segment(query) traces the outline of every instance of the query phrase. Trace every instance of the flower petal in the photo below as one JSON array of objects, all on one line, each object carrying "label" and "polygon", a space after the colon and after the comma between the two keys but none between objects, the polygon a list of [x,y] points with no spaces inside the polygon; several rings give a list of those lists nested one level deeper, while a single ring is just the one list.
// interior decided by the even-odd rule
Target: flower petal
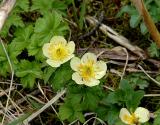
[{"label": "flower petal", "polygon": [[42,49],[44,56],[48,57],[49,58],[50,57],[48,52],[50,45],[50,43],[45,43],[42,48]]},{"label": "flower petal", "polygon": [[74,57],[74,54],[72,54],[68,56],[62,60],[62,63],[64,63],[70,60],[70,59]]},{"label": "flower petal", "polygon": [[59,36],[53,36],[51,40],[50,41],[51,43],[56,44],[62,44],[66,45],[67,41],[63,38],[65,37]]},{"label": "flower petal", "polygon": [[74,53],[75,49],[75,43],[73,41],[69,41],[71,42],[68,42],[67,47],[68,49],[70,54]]},{"label": "flower petal", "polygon": [[100,79],[105,75],[107,70],[107,66],[105,62],[101,61],[98,61],[95,65],[95,77],[96,79]]},{"label": "flower petal", "polygon": [[134,113],[136,117],[137,117],[139,122],[142,123],[147,122],[150,118],[150,114],[148,110],[142,107],[138,107],[135,111]]},{"label": "flower petal", "polygon": [[54,67],[59,67],[61,64],[61,62],[56,61],[49,59],[48,58],[46,62],[51,66]]},{"label": "flower petal", "polygon": [[91,78],[93,79],[91,79],[88,81],[84,81],[84,83],[85,85],[90,87],[98,85],[100,82],[99,80],[95,79]]},{"label": "flower petal", "polygon": [[76,72],[72,74],[72,80],[73,80],[78,84],[84,84],[83,80],[82,82],[82,77],[79,75],[80,74]]},{"label": "flower petal", "polygon": [[93,61],[94,64],[97,60],[97,56],[93,53],[87,53],[83,55],[81,59],[82,63],[87,63],[89,61]]},{"label": "flower petal", "polygon": [[70,65],[71,67],[74,71],[78,71],[78,64],[79,66],[81,62],[79,58],[77,57],[73,57],[71,60]]},{"label": "flower petal", "polygon": [[128,120],[129,117],[131,117],[131,114],[129,112],[126,108],[122,108],[120,111],[120,112],[119,116],[123,123],[127,124],[131,124],[130,123]]}]

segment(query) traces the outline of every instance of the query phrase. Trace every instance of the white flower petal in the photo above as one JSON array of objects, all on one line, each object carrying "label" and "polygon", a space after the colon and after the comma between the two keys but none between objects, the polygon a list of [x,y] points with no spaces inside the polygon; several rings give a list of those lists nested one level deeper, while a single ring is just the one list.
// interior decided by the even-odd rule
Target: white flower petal
[{"label": "white flower petal", "polygon": [[84,84],[83,80],[82,82],[82,77],[79,75],[80,74],[76,72],[72,74],[72,80],[73,80],[78,84]]},{"label": "white flower petal", "polygon": [[71,42],[68,42],[67,47],[68,49],[70,54],[74,53],[75,49],[75,43],[73,41],[69,41]]},{"label": "white flower petal", "polygon": [[96,71],[95,75],[96,80],[97,79],[101,79],[106,73],[107,67],[106,63],[102,61],[99,61],[96,63],[94,69],[95,67],[95,73]]},{"label": "white flower petal", "polygon": [[79,58],[77,57],[73,57],[71,60],[70,64],[71,68],[75,71],[78,71],[78,66],[79,66],[81,62]]},{"label": "white flower petal", "polygon": [[50,45],[50,43],[45,43],[42,48],[42,49],[44,56],[48,57],[49,58],[50,57],[48,52]]},{"label": "white flower petal", "polygon": [[59,36],[53,36],[51,40],[50,41],[51,43],[56,44],[62,44],[66,45],[67,41],[63,38],[65,37]]},{"label": "white flower petal", "polygon": [[128,120],[127,121],[127,117],[131,117],[131,115],[127,109],[126,108],[122,108],[120,111],[120,112],[119,116],[123,123],[128,124],[130,124]]},{"label": "white flower petal", "polygon": [[150,114],[148,110],[142,107],[138,107],[135,111],[134,113],[136,117],[137,117],[139,122],[142,123],[147,122],[150,118]]},{"label": "white flower petal", "polygon": [[74,57],[74,54],[72,54],[68,56],[62,60],[62,63],[64,63],[70,60],[70,59]]},{"label": "white flower petal", "polygon": [[90,79],[89,81],[84,81],[84,83],[85,85],[90,87],[94,86],[99,85],[100,81],[96,79],[92,79],[94,78]]},{"label": "white flower petal", "polygon": [[82,57],[81,59],[82,63],[87,63],[89,61],[93,61],[95,64],[97,60],[97,56],[95,54],[91,53],[85,53]]},{"label": "white flower petal", "polygon": [[61,62],[56,61],[49,59],[48,58],[46,62],[51,66],[54,67],[59,67],[61,64]]}]

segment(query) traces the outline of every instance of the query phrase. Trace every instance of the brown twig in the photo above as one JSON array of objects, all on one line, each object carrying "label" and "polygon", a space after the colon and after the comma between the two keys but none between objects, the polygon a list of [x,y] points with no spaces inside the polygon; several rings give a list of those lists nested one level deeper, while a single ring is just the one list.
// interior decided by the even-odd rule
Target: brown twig
[{"label": "brown twig", "polygon": [[146,26],[152,37],[152,38],[156,43],[159,48],[160,48],[160,36],[159,32],[156,27],[149,13],[144,4],[143,0],[131,0],[135,6],[142,17]]},{"label": "brown twig", "polygon": [[[137,55],[142,59],[146,59],[146,55],[142,49],[136,46],[132,45],[128,39],[123,36],[119,34],[111,28],[109,26],[102,24],[101,25],[99,28],[100,30],[110,38],[117,42],[119,44],[123,46],[132,52]],[[95,26],[97,24],[98,20],[90,16],[87,16],[86,19],[89,23],[90,25]]]},{"label": "brown twig", "polygon": [[[102,52],[103,52],[103,53],[99,55],[99,57],[104,59],[119,60],[124,61],[126,60],[126,56],[127,56],[125,52],[124,54],[124,52],[121,48],[123,47],[117,46],[119,47],[115,47],[111,49],[105,48],[95,48],[97,49],[93,48],[81,48],[78,50],[78,54],[79,53],[81,54],[82,52],[82,56],[85,52],[89,51],[95,53],[96,55]],[[134,61],[139,60],[139,57],[136,56],[130,53],[129,54],[128,52],[129,56],[128,60],[130,61]]]},{"label": "brown twig", "polygon": [[16,2],[16,0],[3,0],[3,1],[0,7],[0,32],[2,28],[8,16],[8,15],[14,6]]}]

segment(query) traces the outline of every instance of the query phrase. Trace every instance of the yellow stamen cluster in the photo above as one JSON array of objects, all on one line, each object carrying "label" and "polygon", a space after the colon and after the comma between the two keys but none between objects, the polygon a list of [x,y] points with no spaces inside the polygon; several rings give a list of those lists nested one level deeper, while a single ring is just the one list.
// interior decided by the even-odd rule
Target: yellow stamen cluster
[{"label": "yellow stamen cluster", "polygon": [[65,45],[61,44],[57,44],[59,45],[51,45],[49,48],[49,54],[50,54],[52,59],[55,60],[60,61],[64,59],[65,57],[69,55],[69,53],[66,49]]},{"label": "yellow stamen cluster", "polygon": [[123,119],[128,122],[128,123],[132,125],[133,124],[137,124],[138,123],[138,119],[136,118],[134,113],[133,112],[131,116],[127,115],[126,116],[125,114]]},{"label": "yellow stamen cluster", "polygon": [[79,74],[82,76],[83,80],[88,81],[91,79],[89,78],[95,78],[95,74],[93,64],[94,64],[93,61],[89,60],[91,61],[89,61],[85,64],[81,64],[78,66]]}]

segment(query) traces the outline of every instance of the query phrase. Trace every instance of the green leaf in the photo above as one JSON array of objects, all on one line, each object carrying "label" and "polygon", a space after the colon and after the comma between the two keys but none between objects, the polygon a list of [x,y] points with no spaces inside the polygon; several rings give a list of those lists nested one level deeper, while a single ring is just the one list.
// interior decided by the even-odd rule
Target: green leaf
[{"label": "green leaf", "polygon": [[120,88],[121,89],[125,91],[132,90],[132,88],[128,81],[124,79],[122,80],[121,81],[119,86]]},{"label": "green leaf", "polygon": [[6,20],[1,32],[0,33],[3,37],[6,37],[8,35],[10,27],[12,26],[17,27],[15,28],[21,27],[21,28],[25,26],[23,22],[21,17],[21,13],[24,11],[28,11],[29,5],[29,0],[17,0],[15,5],[13,9],[9,15],[7,19],[8,20]]},{"label": "green leaf", "polygon": [[39,18],[36,22],[35,26],[34,31],[35,32],[33,36],[32,34],[30,45],[29,43],[28,49],[29,55],[35,56],[37,60],[44,61],[44,57],[42,53],[42,47],[44,44],[45,43],[49,42],[51,38],[55,35],[60,35],[64,36],[66,33],[68,29],[68,26],[63,22],[61,21],[63,21],[61,15],[55,12],[53,13],[47,13],[43,18]]},{"label": "green leaf", "polygon": [[159,57],[160,56],[160,52],[158,47],[157,47],[156,43],[153,43],[153,41],[148,49],[148,51],[151,57]]},{"label": "green leaf", "polygon": [[81,93],[77,94],[76,94],[71,93],[67,95],[67,100],[71,103],[77,105],[75,104],[80,104],[83,97],[83,95]]},{"label": "green leaf", "polygon": [[59,115],[61,119],[62,120],[66,120],[67,119],[71,122],[77,119],[81,121],[80,122],[84,123],[85,121],[84,115],[82,113],[82,109],[80,104],[75,105],[69,102],[65,102],[61,107],[60,105],[59,111]]},{"label": "green leaf", "polygon": [[100,100],[100,99],[96,94],[91,91],[88,91],[87,93],[87,90],[83,97],[83,102],[82,103],[83,109],[88,110],[93,110],[97,108],[98,104],[98,103]]},{"label": "green leaf", "polygon": [[117,99],[116,94],[115,92],[110,92],[107,97],[108,98],[104,98],[102,101],[107,104],[108,103],[114,104],[119,102],[117,101],[120,99]]},{"label": "green leaf", "polygon": [[52,0],[40,0],[36,1],[38,0],[33,0],[32,3],[31,11],[32,10],[33,11],[34,10],[38,10],[41,14],[45,15],[47,11],[48,13],[49,11],[52,12],[54,11],[61,14],[66,15],[67,13],[66,9],[67,9],[66,3],[64,1]]},{"label": "green leaf", "polygon": [[145,75],[143,74],[145,73],[132,73],[128,75],[127,75],[125,79],[128,81],[129,81],[129,82],[132,86],[134,88],[138,86],[140,89],[146,89],[144,88],[148,87],[149,83],[148,79],[149,80],[147,76]]},{"label": "green leaf", "polygon": [[160,75],[157,75],[156,78],[156,80],[160,82]]},{"label": "green leaf", "polygon": [[119,89],[118,89],[111,93],[109,93],[107,97],[106,97],[101,101],[105,102],[103,103],[107,105],[108,104],[113,104],[124,105],[124,104],[126,105],[128,109],[132,109],[133,110],[138,107],[139,103],[140,105],[140,100],[142,99],[144,95],[144,91],[138,90],[140,91],[134,91],[134,90],[127,80],[122,80],[120,84],[120,85]]},{"label": "green leaf", "polygon": [[148,31],[147,27],[145,25],[143,21],[140,25],[140,29],[142,34],[145,35]]},{"label": "green leaf", "polygon": [[52,0],[37,0],[39,1],[35,0],[32,0],[32,2],[31,11],[36,10],[40,11],[41,14],[45,14],[43,13],[48,12],[52,9],[52,2],[53,4]]},{"label": "green leaf", "polygon": [[[20,78],[20,81],[24,88],[33,88],[35,83],[36,78],[35,77],[33,74],[29,74],[25,75],[25,76]],[[18,74],[17,76],[19,77]]]},{"label": "green leaf", "polygon": [[[0,75],[6,77],[8,72],[10,72],[10,69],[8,61],[6,55],[2,46],[2,44],[0,44],[0,67],[1,67],[0,71]],[[8,51],[8,46],[6,45],[5,46],[5,47]]]},{"label": "green leaf", "polygon": [[109,106],[99,105],[95,112],[97,113],[98,118],[102,119],[103,121],[107,121],[108,119],[108,117],[107,116],[110,109],[110,107]]},{"label": "green leaf", "polygon": [[96,110],[96,109],[98,105],[98,103],[105,95],[101,87],[100,86],[90,87],[92,88],[88,87],[81,85],[83,86],[80,86],[73,82],[73,85],[69,84],[68,89],[67,100],[71,100],[69,101],[76,105],[76,103],[79,104],[81,104],[84,111],[85,110],[89,110],[93,111]]},{"label": "green leaf", "polygon": [[[124,99],[124,101],[128,109],[132,109],[135,110],[139,104],[141,99],[142,99],[144,95],[144,91],[139,91],[141,90],[137,91],[134,91],[134,90],[131,86],[127,80],[122,80],[120,84],[120,89],[123,91],[121,93],[125,94],[123,95]],[[115,95],[120,95],[120,93],[119,93]]]},{"label": "green leaf", "polygon": [[21,116],[17,119],[16,119],[10,123],[6,125],[14,125],[23,124],[23,121],[27,118],[33,113],[31,112],[29,112]]},{"label": "green leaf", "polygon": [[52,7],[53,10],[63,15],[67,15],[67,6],[65,2],[67,1],[61,1],[53,0]]},{"label": "green leaf", "polygon": [[31,98],[32,97],[27,96],[27,98],[30,103],[30,104],[34,110],[36,110],[40,109],[43,105],[43,104],[36,101]]},{"label": "green leaf", "polygon": [[62,120],[69,119],[73,114],[73,109],[68,106],[64,104],[61,106],[60,105],[59,111],[59,115]]},{"label": "green leaf", "polygon": [[[42,45],[41,47],[39,44],[41,41],[38,36],[37,34],[33,34],[31,37],[30,43],[28,47],[26,48],[28,48],[28,52],[30,56],[38,55],[38,52],[39,54],[42,49]],[[37,59],[37,56],[36,57]]]},{"label": "green leaf", "polygon": [[160,1],[158,0],[154,0],[155,2],[158,6],[159,8],[160,6]]},{"label": "green leaf", "polygon": [[0,33],[3,37],[6,37],[8,34],[8,32],[11,26],[20,27],[24,27],[24,24],[20,16],[16,13],[14,13],[12,12],[8,17],[3,27],[1,32]]},{"label": "green leaf", "polygon": [[120,119],[114,124],[117,125],[127,125],[120,120]]},{"label": "green leaf", "polygon": [[30,41],[30,37],[33,32],[33,27],[30,25],[25,28],[23,29],[17,29],[15,33],[15,37],[9,45],[8,48],[9,46],[8,50],[11,56],[16,59],[16,58],[22,51],[23,49],[24,51],[25,47],[26,49]]},{"label": "green leaf", "polygon": [[108,112],[106,118],[107,116],[107,121],[109,125],[115,125],[115,121],[116,123],[118,119],[119,121],[119,109],[116,107],[115,106],[111,106]]},{"label": "green leaf", "polygon": [[46,67],[43,74],[43,77],[45,84],[47,83],[52,75],[56,70],[57,69],[52,67],[48,66],[50,67]]},{"label": "green leaf", "polygon": [[109,93],[107,97],[103,99],[103,102],[106,104],[110,104],[111,103],[112,104],[116,104],[120,103],[124,104],[126,101],[126,95],[124,91],[120,90],[116,90],[115,92]]},{"label": "green leaf", "polygon": [[128,13],[130,15],[138,15],[138,11],[133,7],[129,5],[125,5],[127,6],[122,6],[122,7],[118,13],[117,13],[116,17],[121,17],[124,13]]},{"label": "green leaf", "polygon": [[36,78],[40,78],[41,80],[42,76],[42,73],[41,68],[39,63],[35,62],[30,62],[26,60],[21,60],[21,61],[20,63],[16,65],[16,76],[19,77],[20,77],[21,81],[21,82],[25,88],[26,87],[32,88],[34,86],[35,80]]},{"label": "green leaf", "polygon": [[144,91],[138,90],[140,91],[137,91],[133,93],[131,98],[127,100],[126,105],[128,109],[132,109],[133,111],[137,108],[140,103],[140,101],[143,97],[144,95]]},{"label": "green leaf", "polygon": [[28,11],[29,7],[29,0],[17,0],[16,3],[15,8],[20,8],[22,12],[23,11]]},{"label": "green leaf", "polygon": [[[46,41],[44,42],[50,42],[47,40],[50,40],[53,35],[64,35],[68,29],[67,24],[66,26],[63,22],[62,24],[62,19],[61,15],[56,12],[52,12],[54,13],[46,13],[46,14],[43,18],[39,18],[36,22],[34,31],[39,35],[40,39],[45,38]],[[42,45],[44,43],[43,41]]]},{"label": "green leaf", "polygon": [[154,121],[153,125],[159,125],[160,121],[160,112],[154,120]]},{"label": "green leaf", "polygon": [[72,70],[70,67],[70,64],[68,63],[66,63],[64,64],[55,71],[55,75],[54,73],[50,80],[51,83],[53,88],[54,89],[58,90],[66,86],[69,81],[71,80],[73,71]]},{"label": "green leaf", "polygon": [[141,18],[140,15],[132,15],[130,19],[130,25],[132,28],[136,28],[140,22]]}]

